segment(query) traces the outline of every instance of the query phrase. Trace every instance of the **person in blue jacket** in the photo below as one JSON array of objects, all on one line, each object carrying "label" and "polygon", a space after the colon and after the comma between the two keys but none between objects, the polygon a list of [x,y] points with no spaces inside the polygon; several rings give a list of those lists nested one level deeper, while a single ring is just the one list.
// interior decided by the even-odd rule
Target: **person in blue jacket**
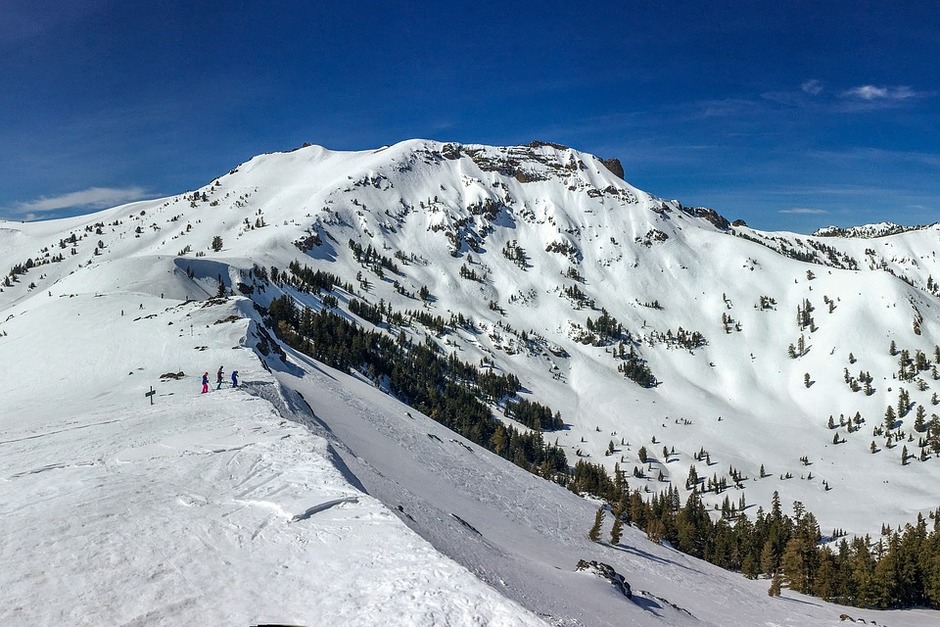
[{"label": "person in blue jacket", "polygon": [[208,379],[209,375],[206,371],[202,377],[202,392],[203,394],[208,392],[209,378]]},{"label": "person in blue jacket", "polygon": [[237,370],[233,370],[231,374],[231,377],[232,387],[238,387],[238,372]]}]

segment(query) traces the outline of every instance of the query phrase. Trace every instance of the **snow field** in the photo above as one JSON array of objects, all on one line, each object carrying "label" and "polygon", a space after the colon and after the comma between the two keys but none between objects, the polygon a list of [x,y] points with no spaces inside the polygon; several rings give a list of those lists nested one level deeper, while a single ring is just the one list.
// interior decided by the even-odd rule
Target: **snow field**
[{"label": "snow field", "polygon": [[[5,595],[0,617],[5,624],[243,624],[256,623],[372,625],[537,625],[543,622],[485,585],[412,532],[375,499],[354,488],[332,462],[326,442],[301,425],[284,420],[252,390],[276,385],[251,352],[240,347],[248,321],[214,323],[239,312],[239,305],[170,304],[142,294],[39,299],[4,326],[14,339],[29,337],[31,342],[8,342],[0,355],[0,368],[13,386],[0,401],[0,583]],[[200,395],[198,377],[204,369],[211,371],[211,394]],[[127,310],[141,304],[157,315],[133,321]],[[227,376],[232,367],[239,369],[245,389],[230,389]],[[224,364],[227,383],[215,391],[215,370]],[[158,380],[159,372],[187,372],[182,380]],[[152,384],[157,391],[153,407],[142,394]]]}]

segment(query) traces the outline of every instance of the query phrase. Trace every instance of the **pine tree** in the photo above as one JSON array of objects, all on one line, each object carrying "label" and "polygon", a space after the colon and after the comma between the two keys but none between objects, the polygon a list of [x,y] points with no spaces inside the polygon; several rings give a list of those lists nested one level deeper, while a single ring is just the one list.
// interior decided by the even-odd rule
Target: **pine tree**
[{"label": "pine tree", "polygon": [[760,557],[760,571],[768,575],[772,575],[776,570],[777,566],[777,560],[774,551],[773,543],[768,538],[765,542],[761,550]]},{"label": "pine tree", "polygon": [[223,246],[223,241],[220,235],[215,235],[212,240],[211,247],[214,252],[220,252]]},{"label": "pine tree", "polygon": [[837,575],[835,558],[831,550],[827,547],[823,547],[818,551],[819,565],[816,572],[814,585],[812,590],[812,594],[826,600],[832,600],[836,597]]},{"label": "pine tree", "polygon": [[610,539],[610,543],[615,546],[619,544],[622,535],[623,523],[620,517],[615,515],[613,525],[611,531]]},{"label": "pine tree", "polygon": [[595,517],[595,521],[588,534],[588,538],[593,542],[599,542],[601,529],[605,515],[605,509],[603,506],[598,508]]},{"label": "pine tree", "polygon": [[779,597],[781,594],[781,587],[782,583],[780,573],[775,573],[772,578],[770,586],[768,590],[768,595],[774,597]]},{"label": "pine tree", "polygon": [[893,431],[895,424],[897,420],[893,407],[889,405],[886,410],[884,423],[885,431],[888,432]]},{"label": "pine tree", "polygon": [[899,389],[898,406],[898,410],[897,414],[898,418],[904,418],[909,411],[910,405],[910,400],[909,393],[903,388]]},{"label": "pine tree", "polygon": [[749,579],[756,579],[759,574],[759,570],[757,561],[752,553],[748,552],[741,561],[741,571],[744,576]]}]

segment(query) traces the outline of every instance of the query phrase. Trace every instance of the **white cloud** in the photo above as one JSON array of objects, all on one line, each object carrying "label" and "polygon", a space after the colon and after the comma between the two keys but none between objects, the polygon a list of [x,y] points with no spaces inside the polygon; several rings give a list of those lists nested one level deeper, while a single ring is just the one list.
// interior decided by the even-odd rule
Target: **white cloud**
[{"label": "white cloud", "polygon": [[138,200],[145,196],[144,189],[139,187],[117,188],[94,187],[53,197],[42,197],[34,200],[16,203],[15,212],[35,217],[38,214],[68,208],[100,209]]},{"label": "white cloud", "polygon": [[820,80],[814,79],[810,79],[801,84],[802,91],[811,95],[817,95],[823,91],[823,86]]},{"label": "white cloud", "polygon": [[919,94],[907,86],[882,87],[871,85],[862,85],[843,92],[844,97],[860,99],[866,101],[900,101],[917,97],[921,94]]},{"label": "white cloud", "polygon": [[795,207],[796,208],[785,209],[779,210],[779,213],[784,214],[815,215],[826,214],[829,212],[828,211],[820,209],[813,208]]}]

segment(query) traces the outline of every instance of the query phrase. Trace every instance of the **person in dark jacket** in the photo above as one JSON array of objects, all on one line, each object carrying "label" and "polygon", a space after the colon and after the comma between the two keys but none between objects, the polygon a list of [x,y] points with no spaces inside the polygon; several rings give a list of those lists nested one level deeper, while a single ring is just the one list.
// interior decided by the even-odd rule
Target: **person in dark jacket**
[{"label": "person in dark jacket", "polygon": [[223,371],[223,367],[222,369],[221,365],[217,373],[217,389],[220,389],[223,382],[223,378],[224,374]]},{"label": "person in dark jacket", "polygon": [[231,377],[232,387],[238,387],[238,372],[237,370],[233,370],[231,374]]}]

